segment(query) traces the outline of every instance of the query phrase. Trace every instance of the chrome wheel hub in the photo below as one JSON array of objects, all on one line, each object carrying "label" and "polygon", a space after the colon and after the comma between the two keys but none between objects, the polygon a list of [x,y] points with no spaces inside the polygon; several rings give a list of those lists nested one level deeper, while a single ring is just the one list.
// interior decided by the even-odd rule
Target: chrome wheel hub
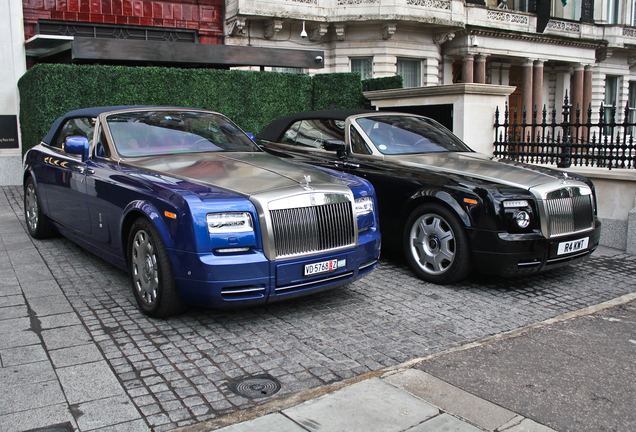
[{"label": "chrome wheel hub", "polygon": [[156,301],[159,284],[159,275],[156,255],[154,247],[148,234],[145,231],[141,230],[135,234],[132,245],[132,269],[134,286],[139,297],[145,304],[151,305]]},{"label": "chrome wheel hub", "polygon": [[29,230],[33,232],[37,229],[38,225],[38,205],[37,194],[34,185],[30,183],[27,187],[25,200],[25,204],[26,218]]},{"label": "chrome wheel hub", "polygon": [[436,214],[425,214],[418,218],[411,228],[410,238],[412,239],[411,246],[411,251],[416,261],[422,270],[432,275],[442,274],[449,269],[453,262],[455,257],[455,236],[453,231],[445,219]]}]

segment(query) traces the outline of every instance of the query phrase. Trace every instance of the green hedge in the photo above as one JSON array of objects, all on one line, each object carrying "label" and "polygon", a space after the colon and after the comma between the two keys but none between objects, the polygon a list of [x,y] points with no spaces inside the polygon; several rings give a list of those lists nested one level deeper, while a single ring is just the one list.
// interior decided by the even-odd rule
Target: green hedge
[{"label": "green hedge", "polygon": [[362,80],[362,87],[364,91],[370,91],[392,89],[398,89],[403,87],[403,78],[399,75],[394,76],[385,77]]},{"label": "green hedge", "polygon": [[346,109],[363,107],[360,74],[319,74],[312,78],[308,75],[261,72],[145,67],[39,64],[29,70],[18,82],[20,94],[20,117],[23,152],[39,143],[57,117],[71,110],[95,106],[126,105],[161,105],[195,107],[218,111],[228,116],[247,132],[258,133],[276,117],[303,111],[319,109]]},{"label": "green hedge", "polygon": [[362,94],[362,90],[360,73],[351,73],[318,74],[313,77],[314,86],[313,109],[316,110],[341,109],[364,109],[364,98]]}]

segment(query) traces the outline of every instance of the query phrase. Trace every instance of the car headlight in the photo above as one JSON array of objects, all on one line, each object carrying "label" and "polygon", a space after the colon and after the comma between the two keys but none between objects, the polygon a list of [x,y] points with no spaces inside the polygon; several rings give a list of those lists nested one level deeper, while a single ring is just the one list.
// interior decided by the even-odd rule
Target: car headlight
[{"label": "car headlight", "polygon": [[363,197],[355,199],[355,213],[357,217],[373,212],[373,201],[371,197]]},{"label": "car headlight", "polygon": [[225,212],[221,213],[213,213],[207,214],[207,220],[208,230],[210,234],[220,233],[243,232],[253,231],[253,226],[252,219],[249,212]]},{"label": "car headlight", "polygon": [[517,199],[515,200],[508,200],[502,202],[507,220],[508,231],[512,232],[528,231],[535,223],[534,219],[535,217],[530,201],[526,199]]},{"label": "car headlight", "polygon": [[530,220],[530,215],[525,211],[520,211],[515,215],[515,219],[518,226],[523,229],[527,228],[530,224],[531,218]]}]

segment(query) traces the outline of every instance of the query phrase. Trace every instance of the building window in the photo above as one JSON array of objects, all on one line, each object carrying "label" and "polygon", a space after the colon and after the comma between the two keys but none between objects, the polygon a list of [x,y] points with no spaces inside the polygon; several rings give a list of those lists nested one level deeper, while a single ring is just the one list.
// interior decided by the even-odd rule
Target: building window
[{"label": "building window", "polygon": [[636,0],[632,0],[631,16],[630,25],[632,26],[636,26]]},{"label": "building window", "polygon": [[356,72],[360,73],[362,79],[369,79],[373,78],[373,57],[365,57],[363,58],[351,58],[351,72]]},{"label": "building window", "polygon": [[618,24],[619,8],[619,0],[608,0],[607,3],[607,23],[610,24]]},{"label": "building window", "polygon": [[[629,84],[628,110],[628,123],[632,124],[636,124],[636,82],[632,81]],[[628,132],[630,135],[634,135],[634,126],[630,126]]]},{"label": "building window", "polygon": [[402,76],[403,80],[403,88],[420,87],[421,85],[421,61],[419,60],[397,59],[397,75]]},{"label": "building window", "polygon": [[[613,110],[617,109],[618,95],[618,85],[619,77],[615,76],[607,75],[605,82],[604,116],[604,122],[607,124],[612,122],[615,120],[614,115],[615,111]],[[610,134],[611,130],[608,128],[606,128],[606,134]]]}]

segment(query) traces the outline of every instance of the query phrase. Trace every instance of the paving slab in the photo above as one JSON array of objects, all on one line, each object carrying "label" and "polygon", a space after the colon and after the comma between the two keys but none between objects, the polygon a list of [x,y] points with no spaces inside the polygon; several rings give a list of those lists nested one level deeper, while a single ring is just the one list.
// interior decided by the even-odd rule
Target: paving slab
[{"label": "paving slab", "polygon": [[74,404],[91,401],[107,397],[124,395],[126,394],[107,363],[103,360],[97,362],[87,363],[64,367],[57,368],[56,373],[69,403]]},{"label": "paving slab", "polygon": [[482,430],[474,426],[448,414],[444,413],[416,426],[407,430],[407,432],[482,432]]},{"label": "paving slab", "polygon": [[385,377],[385,381],[404,390],[409,392],[443,410],[459,416],[471,423],[487,430],[494,430],[499,428],[515,417],[516,413],[480,398],[447,383],[429,374],[417,369],[408,369],[408,370]]},{"label": "paving slab", "polygon": [[307,432],[306,428],[302,427],[281,413],[273,413],[244,422],[229,426],[218,430],[221,432],[236,432],[259,431],[268,432],[266,431],[277,432]]},{"label": "paving slab", "polygon": [[436,416],[440,413],[437,408],[376,378],[365,381],[285,410],[283,414],[309,430],[316,431],[324,431],[397,432],[406,430],[425,421],[430,418]]}]

